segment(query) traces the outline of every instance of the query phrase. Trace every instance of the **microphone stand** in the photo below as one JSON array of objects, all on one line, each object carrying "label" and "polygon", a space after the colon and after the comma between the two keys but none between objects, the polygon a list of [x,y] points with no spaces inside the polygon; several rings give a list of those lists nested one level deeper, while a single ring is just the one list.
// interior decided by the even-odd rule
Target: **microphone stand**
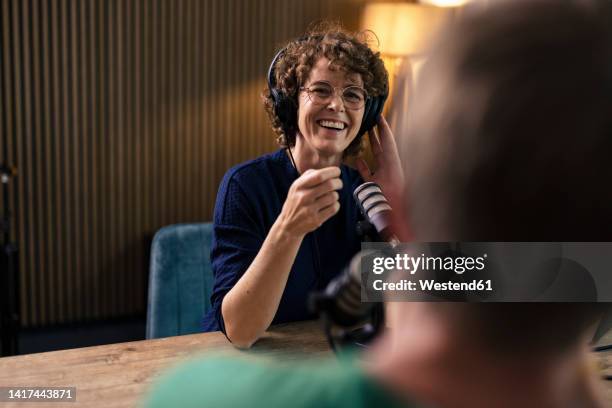
[{"label": "microphone stand", "polygon": [[[384,307],[382,302],[362,303],[359,291],[362,282],[356,283],[356,279],[351,280],[351,273],[361,273],[353,267],[361,268],[360,264],[356,266],[352,265],[343,273],[332,281],[324,291],[312,294],[310,301],[311,310],[318,313],[322,318],[325,334],[332,349],[337,352],[338,345],[351,345],[364,348],[382,330],[384,323]],[[373,182],[365,182],[356,188],[353,193],[355,201],[365,219],[357,222],[356,233],[366,241],[387,242],[393,249],[400,243],[393,233],[389,213],[392,209],[378,184]]]},{"label": "microphone stand", "polygon": [[18,249],[16,244],[11,241],[11,217],[9,193],[9,184],[13,177],[17,175],[17,168],[4,164],[0,164],[0,180],[2,184],[3,202],[4,212],[0,219],[0,233],[4,237],[0,252],[0,355],[5,356],[16,355],[18,352],[18,345],[17,341],[20,324],[19,297],[18,254]]},{"label": "microphone stand", "polygon": [[325,336],[331,348],[335,353],[339,353],[342,349],[351,346],[359,348],[367,348],[369,343],[379,334],[383,327],[384,321],[384,308],[382,303],[376,303],[373,307],[371,314],[367,321],[361,325],[357,325],[349,328],[340,325],[331,318],[327,310],[323,309],[319,310]]},{"label": "microphone stand", "polygon": [[[324,291],[312,293],[309,300],[310,309],[319,315],[322,323],[325,336],[332,350],[336,353],[347,347],[367,348],[369,343],[378,335],[383,328],[385,322],[384,305],[380,302],[372,302],[365,315],[359,317],[355,316],[339,315],[336,304],[341,287],[346,287],[349,276],[342,275],[332,281]],[[380,240],[375,228],[366,220],[359,221],[356,227],[358,235],[365,241]]]}]

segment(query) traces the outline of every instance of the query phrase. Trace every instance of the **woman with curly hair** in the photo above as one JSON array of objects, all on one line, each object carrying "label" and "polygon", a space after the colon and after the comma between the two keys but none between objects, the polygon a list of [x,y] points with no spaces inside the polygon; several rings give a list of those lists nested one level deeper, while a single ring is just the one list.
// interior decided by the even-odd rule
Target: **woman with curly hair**
[{"label": "woman with curly hair", "polygon": [[[372,51],[361,37],[333,26],[313,30],[303,37],[290,42],[275,58],[270,68],[269,88],[261,95],[281,149],[228,170],[220,186],[215,207],[213,241],[211,256],[215,282],[211,298],[212,310],[204,319],[204,331],[222,330],[237,347],[250,347],[271,324],[313,318],[307,306],[309,293],[323,288],[338,274],[360,248],[360,239],[355,230],[360,214],[352,196],[354,189],[365,180],[378,182],[385,192],[392,189],[391,182],[401,182],[401,168],[393,136],[381,115],[364,124],[364,113],[372,115],[372,103],[378,103],[378,113],[388,92],[388,76],[379,54]],[[363,134],[378,121],[379,139],[369,137],[377,166],[372,173],[363,159],[356,159],[357,171],[343,164],[343,159],[360,154]]]}]

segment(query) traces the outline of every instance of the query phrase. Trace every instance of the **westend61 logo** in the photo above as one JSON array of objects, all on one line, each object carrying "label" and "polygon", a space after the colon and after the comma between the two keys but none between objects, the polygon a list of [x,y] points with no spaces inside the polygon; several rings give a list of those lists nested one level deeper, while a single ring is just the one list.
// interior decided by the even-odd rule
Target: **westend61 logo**
[{"label": "westend61 logo", "polygon": [[424,253],[417,257],[406,254],[396,254],[395,257],[388,257],[382,256],[373,258],[373,265],[372,272],[377,275],[389,271],[394,271],[399,270],[406,271],[413,275],[419,270],[428,271],[452,271],[459,275],[474,270],[481,271],[485,269],[485,261],[487,254],[478,257],[464,256],[466,257],[434,256],[426,256]]}]

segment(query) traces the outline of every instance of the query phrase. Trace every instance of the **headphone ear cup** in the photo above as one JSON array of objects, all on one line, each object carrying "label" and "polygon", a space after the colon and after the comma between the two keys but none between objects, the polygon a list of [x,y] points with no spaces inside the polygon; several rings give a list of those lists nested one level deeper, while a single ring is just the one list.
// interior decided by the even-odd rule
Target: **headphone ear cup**
[{"label": "headphone ear cup", "polygon": [[366,102],[362,124],[360,129],[358,135],[361,135],[372,129],[376,124],[377,118],[381,111],[379,103],[379,97],[374,98],[369,98]]},{"label": "headphone ear cup", "polygon": [[287,135],[295,132],[297,128],[296,118],[297,114],[297,110],[293,101],[281,92],[279,92],[275,89],[277,95],[276,95],[274,107],[275,107],[275,112],[279,119],[282,125],[284,133]]},{"label": "headphone ear cup", "polygon": [[376,126],[379,116],[382,112],[384,105],[388,95],[389,94],[385,93],[374,98],[369,98],[366,102],[362,124],[358,135],[361,135],[370,130]]},{"label": "headphone ear cup", "polygon": [[360,129],[358,133],[358,137],[362,135],[370,129],[371,129],[371,114],[373,103],[374,105],[375,98],[368,98],[365,105],[363,117]]},{"label": "headphone ear cup", "polygon": [[281,124],[282,129],[286,136],[292,134],[297,130],[297,108],[293,100],[285,95],[285,94],[276,87],[275,66],[278,61],[285,51],[285,47],[277,52],[268,69],[267,81],[269,90],[273,100],[273,109]]}]

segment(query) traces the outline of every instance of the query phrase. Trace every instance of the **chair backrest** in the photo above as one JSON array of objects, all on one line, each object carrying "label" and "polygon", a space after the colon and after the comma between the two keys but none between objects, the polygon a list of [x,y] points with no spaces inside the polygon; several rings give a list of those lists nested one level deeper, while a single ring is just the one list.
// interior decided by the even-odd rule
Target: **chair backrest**
[{"label": "chair backrest", "polygon": [[179,224],[167,226],[159,230],[155,235],[152,243],[151,252],[147,317],[146,338],[158,338],[200,332],[202,317],[210,308],[210,297],[213,285],[213,278],[210,260],[210,252],[212,229],[212,223],[198,223],[196,224]]}]

